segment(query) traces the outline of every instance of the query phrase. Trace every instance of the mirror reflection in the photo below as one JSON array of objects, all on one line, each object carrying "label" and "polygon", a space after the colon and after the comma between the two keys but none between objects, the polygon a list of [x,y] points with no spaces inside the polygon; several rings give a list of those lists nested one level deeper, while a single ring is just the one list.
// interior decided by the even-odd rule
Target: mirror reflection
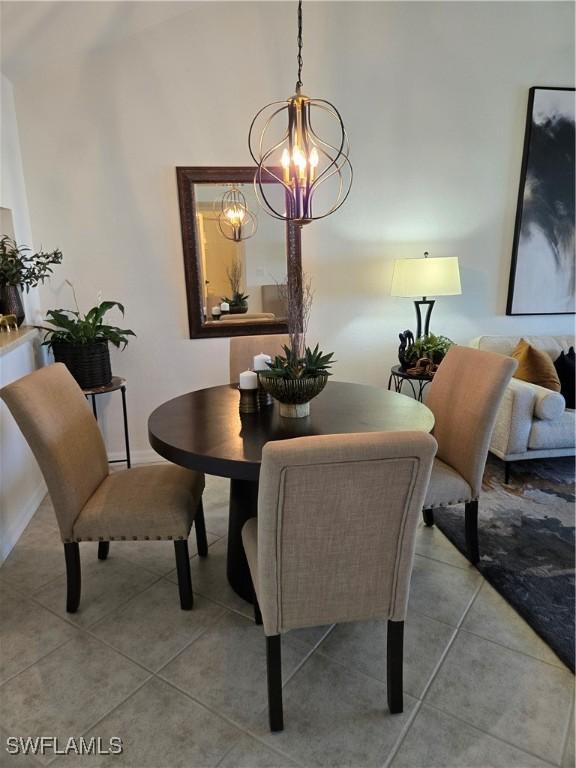
[{"label": "mirror reflection", "polygon": [[287,320],[286,255],[285,227],[259,209],[253,185],[249,183],[231,183],[198,183],[194,184],[195,214],[203,320],[206,325],[257,323],[268,324]]}]

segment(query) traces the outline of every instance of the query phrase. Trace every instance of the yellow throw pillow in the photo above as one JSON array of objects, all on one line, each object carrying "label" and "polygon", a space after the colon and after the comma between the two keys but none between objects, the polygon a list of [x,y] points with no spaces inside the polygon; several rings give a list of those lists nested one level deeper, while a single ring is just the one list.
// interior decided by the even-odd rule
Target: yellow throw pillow
[{"label": "yellow throw pillow", "polygon": [[515,378],[542,386],[553,391],[560,392],[561,387],[559,378],[551,358],[544,352],[537,349],[532,346],[522,338],[512,353],[512,357],[518,361],[518,367],[514,375]]}]

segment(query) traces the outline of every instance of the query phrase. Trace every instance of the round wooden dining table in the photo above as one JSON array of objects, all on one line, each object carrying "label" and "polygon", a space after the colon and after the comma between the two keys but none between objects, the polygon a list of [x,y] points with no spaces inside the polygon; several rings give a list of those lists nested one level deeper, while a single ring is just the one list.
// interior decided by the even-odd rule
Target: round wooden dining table
[{"label": "round wooden dining table", "polygon": [[310,415],[304,418],[286,418],[279,415],[277,403],[262,407],[256,414],[240,414],[238,385],[223,385],[195,391],[175,398],[159,406],[149,417],[148,427],[150,444],[156,452],[169,461],[183,467],[231,479],[227,560],[227,578],[234,591],[249,602],[253,601],[253,588],[241,538],[242,527],[248,519],[257,515],[258,483],[263,446],[269,441],[316,435],[393,431],[431,431],[434,425],[434,415],[426,406],[407,396],[374,386],[330,381],[322,393],[311,402]]}]

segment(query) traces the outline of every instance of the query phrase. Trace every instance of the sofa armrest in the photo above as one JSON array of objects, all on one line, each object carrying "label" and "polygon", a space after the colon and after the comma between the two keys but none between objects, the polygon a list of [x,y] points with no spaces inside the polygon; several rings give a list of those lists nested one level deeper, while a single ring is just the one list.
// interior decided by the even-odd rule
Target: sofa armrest
[{"label": "sofa armrest", "polygon": [[525,453],[528,448],[528,441],[532,425],[536,400],[536,393],[531,385],[516,379],[512,379],[506,389],[498,412],[490,446],[491,451],[501,458],[514,454]]},{"label": "sofa armrest", "polygon": [[523,385],[531,389],[535,396],[534,411],[535,417],[542,420],[555,420],[560,419],[566,408],[565,398],[559,393],[541,386],[527,382],[519,382]]}]

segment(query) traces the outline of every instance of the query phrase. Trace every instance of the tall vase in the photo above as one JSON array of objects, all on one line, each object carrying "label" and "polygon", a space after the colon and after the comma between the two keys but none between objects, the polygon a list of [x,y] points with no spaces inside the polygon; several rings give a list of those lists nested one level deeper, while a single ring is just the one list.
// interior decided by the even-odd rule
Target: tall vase
[{"label": "tall vase", "polygon": [[21,294],[18,286],[0,284],[0,314],[5,315],[12,314],[16,316],[18,327],[24,322],[25,314]]}]

